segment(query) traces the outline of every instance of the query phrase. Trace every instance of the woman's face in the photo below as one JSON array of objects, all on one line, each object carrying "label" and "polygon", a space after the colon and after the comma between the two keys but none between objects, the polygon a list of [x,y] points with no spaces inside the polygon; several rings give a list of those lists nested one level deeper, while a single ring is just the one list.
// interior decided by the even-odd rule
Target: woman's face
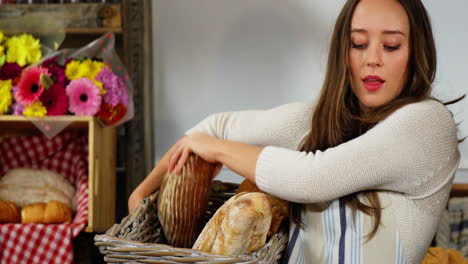
[{"label": "woman's face", "polygon": [[408,18],[404,9],[398,1],[394,0],[362,0],[357,6],[352,18],[351,25],[349,60],[351,75],[351,82],[352,90],[359,100],[361,108],[371,108],[380,106],[394,99],[401,93],[407,80],[410,44],[409,41],[409,23]]}]

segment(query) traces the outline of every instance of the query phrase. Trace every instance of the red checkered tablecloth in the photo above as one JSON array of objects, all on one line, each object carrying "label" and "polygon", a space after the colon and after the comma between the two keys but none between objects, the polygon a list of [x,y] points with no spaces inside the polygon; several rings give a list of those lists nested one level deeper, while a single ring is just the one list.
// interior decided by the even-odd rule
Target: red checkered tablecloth
[{"label": "red checkered tablecloth", "polygon": [[41,136],[7,137],[0,141],[0,177],[10,170],[16,168],[34,168],[54,171],[66,177],[77,188],[77,211],[71,224],[44,225],[40,224],[6,224],[0,225],[0,264],[58,263],[63,264],[73,263],[73,252],[72,239],[80,233],[87,222],[88,212],[88,147],[86,135],[79,131],[65,131],[51,139]]}]

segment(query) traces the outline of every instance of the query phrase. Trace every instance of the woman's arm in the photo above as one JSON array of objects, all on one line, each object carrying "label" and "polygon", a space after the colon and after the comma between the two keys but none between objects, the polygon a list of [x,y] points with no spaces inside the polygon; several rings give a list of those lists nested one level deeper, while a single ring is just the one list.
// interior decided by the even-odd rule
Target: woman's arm
[{"label": "woman's arm", "polygon": [[[174,148],[178,144],[176,143],[165,153],[163,157],[156,165],[147,177],[137,187],[132,193],[129,198],[128,203],[128,208],[130,214],[139,206],[143,199],[152,193],[156,190],[160,188],[162,181],[163,177],[167,171],[169,163],[169,154]],[[178,140],[179,143],[185,136]]]},{"label": "woman's arm", "polygon": [[452,117],[444,106],[434,101],[425,102],[409,105],[402,108],[361,136],[325,151],[305,152],[271,146],[263,148],[232,141],[217,139],[201,133],[195,133],[185,138],[171,154],[169,169],[179,171],[191,151],[209,161],[223,163],[239,174],[255,182],[264,191],[286,200],[303,203],[311,203],[331,200],[364,190],[385,190],[403,193],[413,199],[420,199],[433,193],[445,186],[452,178],[460,157],[458,150],[456,128]]},{"label": "woman's arm", "polygon": [[[253,180],[255,165],[255,156],[248,159],[249,166],[240,161],[241,157],[230,157],[229,153],[236,155],[237,153],[248,154],[247,156],[258,155],[262,146],[273,145],[291,149],[296,149],[300,146],[301,142],[310,131],[310,120],[312,113],[312,104],[300,103],[292,103],[283,105],[267,110],[256,110],[233,112],[228,112],[215,114],[208,117],[185,133],[188,135],[199,133],[207,134],[216,139],[230,140],[239,142],[234,144],[234,150],[228,151],[232,144],[227,144],[228,141],[224,142],[226,151],[222,156],[223,163],[231,169],[241,175],[249,175],[250,179]],[[169,154],[179,149],[183,141],[187,141],[187,136],[183,136],[177,143],[172,146],[148,176],[134,191],[131,195],[128,202],[129,210],[131,212],[140,204],[142,199],[150,194],[159,188],[161,184],[162,178],[169,166]],[[255,153],[252,154],[248,151],[243,150],[244,148],[253,149]],[[241,151],[237,149],[241,141],[243,143]],[[235,161],[240,166],[235,166],[232,161]],[[184,157],[184,161],[188,156],[187,152]],[[217,162],[214,158],[211,162]],[[222,168],[219,166],[217,172]],[[177,165],[173,164],[172,169]],[[182,162],[179,168],[183,166]],[[220,148],[214,147],[215,150]]]},{"label": "woman's arm", "polygon": [[288,150],[283,148],[269,147],[264,148],[257,160],[255,176],[257,186],[262,190],[284,199],[301,203],[310,203],[333,200],[354,193],[366,190],[383,190],[401,193],[410,199],[423,199],[433,194],[450,183],[457,168],[460,157],[455,123],[450,113],[445,106],[432,100],[408,105],[401,108],[361,136],[324,151],[318,151],[310,153]]},{"label": "woman's arm", "polygon": [[248,179],[252,182],[255,182],[255,171],[257,159],[263,148],[238,142],[219,139],[202,133],[194,133],[178,141],[170,152],[169,165],[169,171],[171,172],[180,173],[184,164],[188,158],[190,153],[195,153],[208,162],[219,163],[224,165],[240,175]]},{"label": "woman's arm", "polygon": [[219,139],[234,141],[257,146],[276,146],[291,149],[298,149],[302,142],[310,132],[311,126],[311,120],[313,109],[313,104],[309,103],[290,103],[266,110],[253,110],[219,113],[211,115],[185,133],[187,135],[195,133],[204,133]]},{"label": "woman's arm", "polygon": [[208,117],[187,132],[187,137],[177,143],[173,151],[168,170],[179,173],[188,157],[189,153],[194,152],[209,162],[216,162],[224,165],[255,183],[255,166],[257,158],[264,146],[272,145],[292,149],[298,149],[305,137],[309,134],[313,105],[305,103],[290,103],[267,110],[255,110],[219,113]]}]

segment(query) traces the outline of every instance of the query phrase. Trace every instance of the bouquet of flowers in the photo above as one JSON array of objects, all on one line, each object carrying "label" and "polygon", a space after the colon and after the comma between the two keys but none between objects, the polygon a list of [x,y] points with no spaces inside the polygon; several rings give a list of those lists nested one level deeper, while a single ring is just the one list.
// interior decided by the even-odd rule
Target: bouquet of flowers
[{"label": "bouquet of flowers", "polygon": [[40,41],[29,34],[23,34],[7,38],[0,30],[0,114],[4,114],[10,112],[10,106],[13,105],[13,99],[12,88],[17,84],[22,71],[26,67],[31,64],[38,62],[42,57]]},{"label": "bouquet of flowers", "polygon": [[[41,45],[33,39],[27,39],[27,45],[13,44],[8,40],[6,59],[7,63],[14,59],[9,59],[10,53],[16,54],[14,70],[5,63],[0,70],[0,77],[5,71],[6,80],[0,83],[0,114],[8,113],[33,117],[60,115],[97,116],[105,125],[118,125],[133,117],[132,85],[124,68],[114,50],[114,34],[108,33],[84,47],[77,50],[64,49],[50,54],[41,59],[41,54],[35,50]],[[14,49],[19,47],[23,47],[21,53]],[[30,63],[29,67],[23,68]]]}]

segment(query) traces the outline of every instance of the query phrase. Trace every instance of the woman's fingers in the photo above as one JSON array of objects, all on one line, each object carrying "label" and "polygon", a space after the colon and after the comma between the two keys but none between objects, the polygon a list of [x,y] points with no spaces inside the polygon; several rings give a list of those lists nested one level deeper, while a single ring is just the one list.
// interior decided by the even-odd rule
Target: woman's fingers
[{"label": "woman's fingers", "polygon": [[[205,134],[197,133],[189,136],[185,136],[178,141],[174,149],[171,154],[170,152],[168,170],[170,172],[180,173],[184,165],[188,159],[190,153],[194,153],[205,160],[209,162],[216,162],[213,149],[215,149],[217,141],[212,137]],[[218,174],[222,166],[221,164],[217,169],[216,174]]]},{"label": "woman's fingers", "polygon": [[179,159],[178,159],[176,168],[175,169],[175,173],[181,173],[183,166],[187,160],[189,155],[191,151],[187,148],[185,148],[182,153],[182,154]]},{"label": "woman's fingers", "polygon": [[183,146],[182,144],[178,144],[176,148],[174,150],[170,155],[169,162],[169,166],[168,168],[169,172],[173,172],[173,171],[177,164],[183,150]]}]

